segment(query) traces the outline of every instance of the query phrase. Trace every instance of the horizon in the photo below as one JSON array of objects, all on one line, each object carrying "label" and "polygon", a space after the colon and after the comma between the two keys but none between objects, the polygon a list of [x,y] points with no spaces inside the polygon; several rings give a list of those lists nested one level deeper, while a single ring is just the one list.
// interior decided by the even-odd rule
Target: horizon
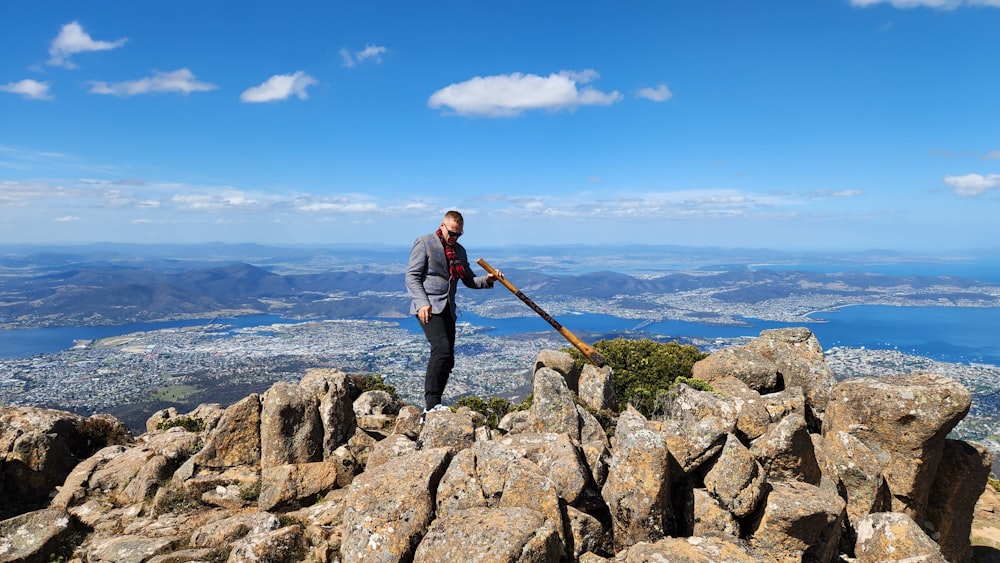
[{"label": "horizon", "polygon": [[418,236],[434,230],[447,208],[466,215],[465,248],[640,245],[798,252],[894,252],[935,254],[997,248],[994,219],[1000,206],[1000,76],[996,73],[1000,39],[1000,0],[848,0],[694,3],[607,4],[591,2],[514,3],[498,7],[453,1],[431,8],[410,4],[257,3],[239,10],[185,0],[163,4],[106,5],[59,1],[0,4],[0,48],[7,54],[0,80],[0,239],[7,244],[210,244],[407,246]]}]

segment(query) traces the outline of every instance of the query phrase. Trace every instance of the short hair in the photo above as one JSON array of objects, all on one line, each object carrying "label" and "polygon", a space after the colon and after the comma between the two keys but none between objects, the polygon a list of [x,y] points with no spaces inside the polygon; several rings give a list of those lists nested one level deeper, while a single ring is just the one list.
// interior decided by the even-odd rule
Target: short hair
[{"label": "short hair", "polygon": [[460,225],[464,225],[464,219],[462,215],[459,211],[454,210],[450,210],[445,213],[444,219],[450,219],[454,221]]}]

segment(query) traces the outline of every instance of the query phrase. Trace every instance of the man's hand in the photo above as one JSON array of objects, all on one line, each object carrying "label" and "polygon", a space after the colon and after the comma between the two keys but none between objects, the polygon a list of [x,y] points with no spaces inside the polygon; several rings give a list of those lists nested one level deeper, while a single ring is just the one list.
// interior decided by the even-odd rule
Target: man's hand
[{"label": "man's hand", "polygon": [[487,282],[492,283],[498,279],[503,279],[504,277],[503,273],[499,270],[495,270],[491,273],[488,273],[486,278]]},{"label": "man's hand", "polygon": [[432,314],[430,305],[425,305],[418,310],[417,315],[418,318],[422,324],[427,324],[430,319]]}]

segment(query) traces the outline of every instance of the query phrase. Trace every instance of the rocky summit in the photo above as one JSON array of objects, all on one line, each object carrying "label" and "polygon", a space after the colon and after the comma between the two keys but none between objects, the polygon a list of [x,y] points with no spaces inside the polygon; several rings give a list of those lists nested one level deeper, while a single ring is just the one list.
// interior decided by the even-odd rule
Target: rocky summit
[{"label": "rocky summit", "polygon": [[767,330],[745,345],[718,351],[695,364],[693,376],[711,384],[711,392],[679,384],[660,397],[657,414],[649,418],[630,407],[617,415],[610,437],[593,413],[605,412],[615,403],[610,369],[587,365],[577,373],[567,353],[547,350],[535,360],[531,409],[508,414],[492,429],[481,414],[463,408],[429,413],[421,423],[421,409],[400,404],[384,391],[358,392],[349,376],[335,369],[310,369],[297,384],[283,382],[226,407],[207,403],[186,414],[169,409],[155,413],[139,437],[109,415],[85,417],[55,410],[0,407],[0,562],[176,563],[189,562],[604,562],[972,561],[970,538],[976,504],[985,488],[994,456],[984,446],[947,437],[970,408],[971,394],[957,381],[928,372],[835,381],[813,334],[807,329]]}]

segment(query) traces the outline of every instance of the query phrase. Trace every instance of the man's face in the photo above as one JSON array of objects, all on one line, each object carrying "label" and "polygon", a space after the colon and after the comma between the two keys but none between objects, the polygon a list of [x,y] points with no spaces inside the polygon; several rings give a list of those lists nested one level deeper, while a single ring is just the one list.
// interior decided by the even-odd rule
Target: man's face
[{"label": "man's face", "polygon": [[442,235],[447,245],[454,245],[463,233],[463,226],[453,219],[445,218],[441,225]]}]

